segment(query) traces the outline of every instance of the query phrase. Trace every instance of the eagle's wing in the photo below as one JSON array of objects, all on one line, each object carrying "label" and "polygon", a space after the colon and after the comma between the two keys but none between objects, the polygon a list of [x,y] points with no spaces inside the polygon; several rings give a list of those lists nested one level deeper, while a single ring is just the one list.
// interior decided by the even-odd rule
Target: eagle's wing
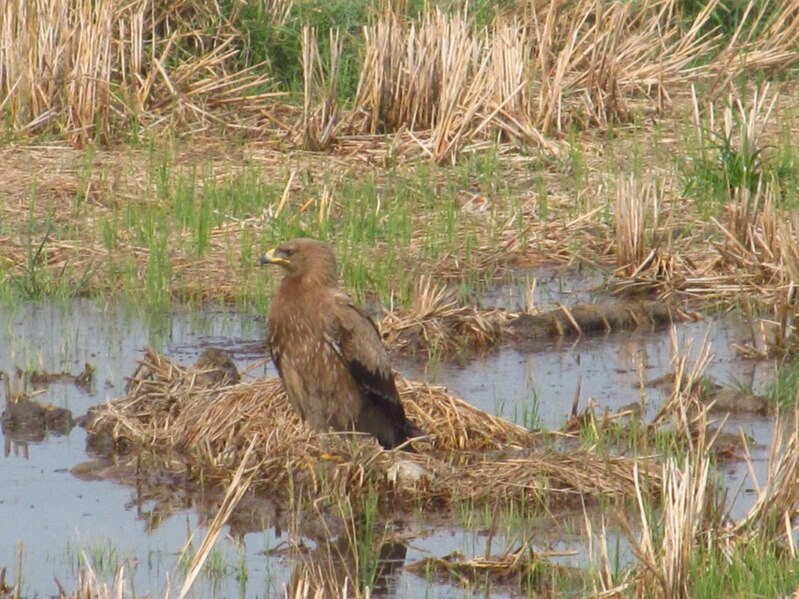
[{"label": "eagle's wing", "polygon": [[273,320],[273,316],[270,316],[267,323],[267,344],[270,357],[278,372],[278,376],[282,376],[281,363],[281,355],[280,348],[277,342],[277,338],[275,334],[276,324]]},{"label": "eagle's wing", "polygon": [[377,404],[377,408],[398,424],[405,422],[405,415],[400,401],[388,355],[384,347],[376,325],[369,316],[343,293],[338,293],[327,317],[326,340],[346,365],[354,380],[368,398]]}]

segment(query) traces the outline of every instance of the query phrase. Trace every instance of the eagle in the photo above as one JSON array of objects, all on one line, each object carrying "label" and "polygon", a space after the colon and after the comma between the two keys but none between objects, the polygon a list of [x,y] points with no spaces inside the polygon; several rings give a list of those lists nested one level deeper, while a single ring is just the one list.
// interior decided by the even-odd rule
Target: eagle
[{"label": "eagle", "polygon": [[267,340],[270,352],[291,405],[312,428],[322,431],[355,431],[371,434],[385,449],[391,449],[422,433],[406,417],[398,392],[389,358],[375,322],[338,287],[335,255],[330,245],[317,240],[301,238],[287,242],[266,253],[261,260],[261,264],[281,266],[286,273],[278,287],[267,316]]}]

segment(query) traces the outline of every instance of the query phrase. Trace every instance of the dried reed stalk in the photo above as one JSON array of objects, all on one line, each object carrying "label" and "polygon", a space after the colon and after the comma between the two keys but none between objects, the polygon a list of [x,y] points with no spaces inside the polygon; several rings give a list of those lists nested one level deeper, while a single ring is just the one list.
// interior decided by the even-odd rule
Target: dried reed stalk
[{"label": "dried reed stalk", "polygon": [[681,346],[674,326],[671,330],[671,361],[674,374],[674,381],[671,394],[649,426],[655,427],[661,424],[668,418],[678,437],[686,442],[692,455],[703,455],[707,449],[705,434],[708,407],[700,401],[705,371],[712,358],[710,351],[710,343],[707,335],[703,340],[693,364],[689,363],[693,353],[693,338],[686,339]]},{"label": "dried reed stalk", "polygon": [[[492,25],[480,31],[466,13],[445,14],[438,8],[426,8],[419,20],[408,21],[403,2],[390,5],[363,31],[364,57],[354,111],[341,121],[371,133],[409,131],[408,137],[435,161],[453,160],[460,151],[497,139],[553,147],[545,137],[562,133],[570,124],[606,126],[610,122],[626,121],[642,109],[651,113],[663,110],[685,82],[716,76],[716,93],[723,93],[744,69],[781,68],[796,62],[794,43],[799,26],[797,0],[780,3],[766,23],[768,3],[748,3],[744,17],[725,48],[718,52],[719,36],[703,34],[721,0],[710,0],[687,28],[676,0],[645,0],[636,3],[557,0],[527,3],[514,19],[498,13]],[[240,3],[231,5],[229,21],[217,2],[146,0],[126,1],[8,0],[0,11],[0,107],[15,132],[59,131],[78,145],[93,139],[108,139],[132,129],[173,127],[192,132],[225,125],[260,133],[262,121],[274,117],[268,99],[275,97],[266,64],[240,69],[237,48],[246,46],[244,29],[238,22]],[[289,125],[275,118],[283,130],[301,127],[305,145],[325,147],[337,121],[330,91],[337,83],[339,47],[337,38],[325,76],[327,98],[307,104],[299,123]],[[288,23],[291,1],[262,1],[267,17],[278,26]],[[307,85],[319,75],[318,56],[305,36],[303,59]],[[696,56],[716,57],[697,67]]]},{"label": "dried reed stalk", "polygon": [[669,89],[712,72],[711,67],[693,67],[695,56],[709,53],[717,40],[699,33],[710,17],[712,6],[701,12],[693,26],[684,32],[675,13],[675,0],[650,0],[640,3],[598,3],[593,0],[574,2],[531,3],[523,18],[507,20],[498,16],[490,30],[478,31],[463,14],[446,15],[437,9],[426,12],[419,23],[410,24],[390,12],[364,30],[365,54],[355,105],[355,125],[372,133],[409,130],[426,155],[437,161],[452,160],[457,153],[482,137],[548,145],[542,134],[563,131],[571,121],[601,125],[630,119],[630,105],[641,97],[656,111],[670,102]]},{"label": "dried reed stalk", "polygon": [[[229,484],[222,502],[217,513],[209,526],[205,536],[197,552],[194,556],[188,570],[182,587],[179,594],[178,599],[185,599],[204,564],[223,528],[241,499],[248,490],[256,471],[249,463],[254,447],[260,438],[256,435],[251,440]],[[248,467],[250,471],[248,476],[244,478],[244,472]]]},{"label": "dried reed stalk", "polygon": [[638,503],[642,522],[641,539],[634,542],[633,550],[643,566],[637,579],[638,596],[646,596],[657,588],[657,596],[667,599],[688,599],[693,596],[689,576],[690,558],[696,547],[699,534],[705,524],[705,516],[710,495],[708,489],[710,462],[708,457],[695,456],[680,467],[673,458],[669,458],[663,468],[664,497],[661,517],[662,539],[658,545],[655,539],[655,530],[649,519],[643,497],[639,496]]},{"label": "dried reed stalk", "polygon": [[0,11],[0,106],[14,132],[57,130],[78,146],[92,140],[108,140],[119,129],[173,126],[196,131],[211,124],[220,125],[238,114],[254,120],[265,113],[264,100],[276,94],[265,92],[271,81],[263,72],[263,64],[241,70],[236,64],[234,43],[240,34],[228,23],[219,23],[220,9],[216,2],[143,0],[120,3],[109,0],[33,0],[8,0]]},{"label": "dried reed stalk", "polygon": [[799,392],[798,392],[790,422],[785,422],[782,418],[778,419],[770,449],[770,455],[766,482],[759,486],[750,460],[750,472],[755,482],[757,497],[754,504],[747,514],[733,529],[734,533],[749,538],[757,537],[762,540],[791,539],[794,533],[792,521],[799,505],[799,486],[795,483],[799,478],[799,407]]},{"label": "dried reed stalk", "polygon": [[330,32],[329,47],[329,65],[324,65],[319,53],[316,28],[304,27],[302,41],[302,55],[304,82],[304,94],[302,132],[302,147],[307,150],[318,151],[327,149],[335,140],[335,128],[338,123],[337,84],[339,77],[339,58],[343,44],[338,30]]},{"label": "dried reed stalk", "polygon": [[745,70],[751,71],[786,68],[796,64],[795,40],[799,34],[799,2],[795,0],[787,0],[782,2],[747,2],[743,14],[740,18],[736,30],[730,38],[726,46],[715,59],[715,69],[717,73],[717,80],[714,86],[716,93],[723,93],[728,83]]},{"label": "dried reed stalk", "polygon": [[[648,216],[656,214],[658,201],[654,184],[637,182],[634,177],[626,177],[619,181],[616,197],[614,218],[616,226],[616,260],[617,274],[624,276],[629,276],[640,270],[640,266],[649,252],[646,237],[646,227]],[[654,223],[653,230],[658,225]]]},{"label": "dried reed stalk", "polygon": [[503,132],[506,136],[527,141],[544,141],[529,121],[524,90],[526,83],[525,67],[528,51],[524,29],[519,22],[496,23],[491,38],[476,33],[464,14],[447,15],[437,9],[425,13],[420,24],[409,25],[392,13],[364,30],[365,56],[358,87],[355,116],[364,115],[354,125],[372,133],[397,131],[406,128],[413,131],[427,131],[426,139],[414,137],[427,155],[439,162],[451,160],[462,147],[485,130]]},{"label": "dried reed stalk", "polygon": [[[627,193],[617,195],[617,257],[625,256],[613,285],[616,294],[655,293],[664,299],[677,298],[683,301],[717,302],[723,305],[738,305],[742,302],[754,308],[750,312],[772,312],[771,317],[754,322],[750,328],[763,338],[745,350],[755,356],[768,352],[783,355],[797,352],[795,322],[799,307],[795,290],[799,274],[799,221],[791,211],[780,208],[782,192],[779,186],[765,178],[769,146],[764,142],[776,104],[777,95],[766,86],[754,90],[750,98],[730,97],[721,113],[710,107],[708,116],[719,163],[711,167],[721,171],[731,199],[722,216],[709,218],[715,235],[700,230],[679,240],[673,237],[673,227],[663,228],[656,223],[652,228],[654,248],[647,253],[640,251],[641,217],[629,203],[634,195]],[[694,95],[694,117],[697,130],[705,130],[698,101]],[[629,255],[635,255],[641,260],[632,268]],[[628,223],[619,222],[620,215],[626,215]],[[699,142],[707,143],[703,134]]]},{"label": "dried reed stalk", "polygon": [[125,566],[120,566],[114,574],[113,582],[110,585],[100,582],[93,568],[89,565],[90,561],[88,557],[84,554],[83,558],[86,565],[79,570],[78,575],[77,589],[73,595],[67,595],[61,588],[61,596],[65,599],[123,599],[131,596],[127,589]]}]

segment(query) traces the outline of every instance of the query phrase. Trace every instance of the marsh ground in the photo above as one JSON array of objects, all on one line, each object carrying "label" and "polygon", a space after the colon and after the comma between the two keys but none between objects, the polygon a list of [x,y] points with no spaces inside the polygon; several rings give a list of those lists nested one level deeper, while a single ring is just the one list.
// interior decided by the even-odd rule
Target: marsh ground
[{"label": "marsh ground", "polygon": [[[577,448],[593,456],[653,459],[663,488],[649,496],[638,479],[626,501],[561,512],[540,498],[522,507],[462,503],[434,512],[420,507],[393,520],[367,502],[347,515],[353,527],[322,542],[300,531],[302,512],[247,497],[225,530],[245,544],[222,538],[206,560],[197,595],[319,596],[379,593],[381,553],[405,564],[426,558],[421,578],[409,568],[384,570],[394,596],[480,594],[486,581],[497,593],[650,597],[785,596],[797,587],[794,520],[799,499],[799,422],[796,418],[796,287],[799,280],[796,62],[799,19],[795,1],[713,1],[433,3],[235,2],[19,2],[0,14],[0,109],[4,142],[0,149],[0,290],[3,297],[0,369],[76,373],[88,362],[97,369],[90,392],[57,382],[35,397],[82,414],[91,406],[118,397],[147,345],[187,365],[205,345],[222,346],[253,376],[264,376],[262,321],[275,281],[257,266],[260,253],[283,239],[304,235],[328,239],[339,255],[342,284],[382,319],[400,372],[413,379],[440,383],[481,409],[536,429],[564,453]],[[207,529],[222,497],[113,462],[87,463],[83,431],[23,439],[6,433],[0,516],[2,539],[0,597],[55,593],[51,578],[58,577],[69,594],[88,565],[106,582],[124,565],[134,595],[176,593],[195,547],[179,558],[190,535]],[[603,304],[646,298],[676,313],[676,340],[650,326],[583,335],[572,313],[577,302]],[[575,327],[520,345],[490,323],[556,310]],[[715,383],[769,399],[761,414],[710,414],[701,403]],[[677,383],[672,389],[645,384],[670,372]],[[22,567],[15,568],[15,543],[24,544]],[[21,573],[23,587],[14,590],[11,572]],[[721,421],[731,437],[713,436]],[[755,440],[744,451],[739,431]]]},{"label": "marsh ground", "polygon": [[[22,597],[55,593],[54,577],[67,589],[76,586],[79,569],[89,563],[100,579],[109,581],[123,565],[129,586],[136,594],[162,594],[185,567],[185,545],[197,547],[220,500],[218,493],[193,490],[186,480],[164,474],[160,480],[125,468],[116,460],[86,453],[85,431],[77,426],[69,435],[30,440],[7,432],[0,514],[5,537],[24,545]],[[40,399],[81,414],[99,402],[120,396],[144,345],[153,345],[183,363],[191,363],[206,346],[225,347],[241,369],[262,361],[262,320],[253,314],[226,311],[183,311],[150,321],[134,308],[75,299],[66,303],[24,304],[3,312],[3,344],[10,350],[1,367],[8,372],[18,365],[76,373],[87,360],[97,367],[95,387],[87,393],[69,383],[50,385]],[[484,410],[522,423],[534,411],[537,425],[556,431],[564,425],[577,391],[583,404],[595,401],[598,412],[613,412],[643,400],[652,414],[663,403],[665,392],[641,385],[671,371],[671,351],[668,331],[641,330],[570,342],[545,342],[535,353],[506,348],[487,355],[470,357],[457,364],[398,358],[397,365],[403,376],[443,385]],[[469,559],[502,552],[528,540],[553,562],[586,570],[596,566],[595,532],[609,513],[595,506],[586,511],[560,510],[497,518],[483,508],[464,506],[449,513],[410,513],[392,521],[392,532],[407,546],[386,583],[389,596],[461,597],[465,589],[441,576],[403,573],[402,565],[459,552]],[[282,597],[300,558],[290,550],[294,542],[313,548],[319,541],[306,533],[292,537],[290,518],[275,519],[282,501],[268,496],[249,496],[231,521],[228,534],[221,539],[192,596]],[[760,391],[773,379],[775,363],[741,360],[732,348],[747,336],[739,320],[727,316],[679,326],[678,336],[689,338],[707,335],[715,353],[707,374],[722,383],[744,385]],[[774,419],[754,414],[739,414],[727,422],[726,430],[747,434],[755,442],[750,449],[756,478],[764,481]],[[732,518],[742,518],[754,504],[753,481],[745,463],[736,459],[719,466],[731,495],[727,503]],[[606,533],[621,568],[631,567],[635,560],[622,530],[611,522]],[[515,586],[488,582],[493,596],[513,595]],[[5,565],[15,562],[15,544],[7,544],[0,559]],[[565,277],[557,302],[576,291]],[[585,592],[583,574],[570,583],[573,593]],[[262,363],[250,376],[274,374]],[[571,587],[561,580],[556,595]],[[57,346],[48,342],[54,336],[64,341]]]}]

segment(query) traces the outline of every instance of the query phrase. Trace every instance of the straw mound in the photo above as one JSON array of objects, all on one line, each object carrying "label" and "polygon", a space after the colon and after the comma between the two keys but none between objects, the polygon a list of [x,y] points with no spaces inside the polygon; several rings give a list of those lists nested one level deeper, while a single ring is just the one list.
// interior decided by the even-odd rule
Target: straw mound
[{"label": "straw mound", "polygon": [[481,310],[471,306],[462,305],[454,288],[434,284],[432,277],[422,277],[416,284],[411,307],[407,310],[393,310],[386,313],[381,325],[382,330],[386,331],[385,341],[388,346],[405,351],[438,351],[444,353],[451,353],[467,347],[473,350],[485,350],[499,343],[506,331],[506,324],[510,317],[506,312],[499,310]]},{"label": "straw mound", "polygon": [[649,460],[597,455],[585,450],[565,452],[540,447],[541,437],[521,427],[481,411],[446,392],[444,388],[410,382],[401,383],[401,396],[409,418],[429,434],[427,439],[414,441],[417,455],[401,451],[383,451],[371,437],[348,434],[319,434],[306,427],[289,407],[278,378],[267,378],[225,387],[213,386],[213,377],[199,376],[196,368],[185,368],[148,349],[129,385],[127,397],[95,408],[86,420],[90,446],[143,451],[178,452],[209,475],[227,479],[238,466],[245,449],[256,436],[255,457],[247,468],[256,470],[255,485],[275,491],[302,490],[315,497],[342,495],[359,498],[366,490],[377,488],[385,499],[422,501],[428,504],[446,505],[458,499],[519,501],[533,498],[549,502],[589,496],[631,497],[635,492],[633,480],[635,467],[651,479],[653,491],[660,485]]}]

